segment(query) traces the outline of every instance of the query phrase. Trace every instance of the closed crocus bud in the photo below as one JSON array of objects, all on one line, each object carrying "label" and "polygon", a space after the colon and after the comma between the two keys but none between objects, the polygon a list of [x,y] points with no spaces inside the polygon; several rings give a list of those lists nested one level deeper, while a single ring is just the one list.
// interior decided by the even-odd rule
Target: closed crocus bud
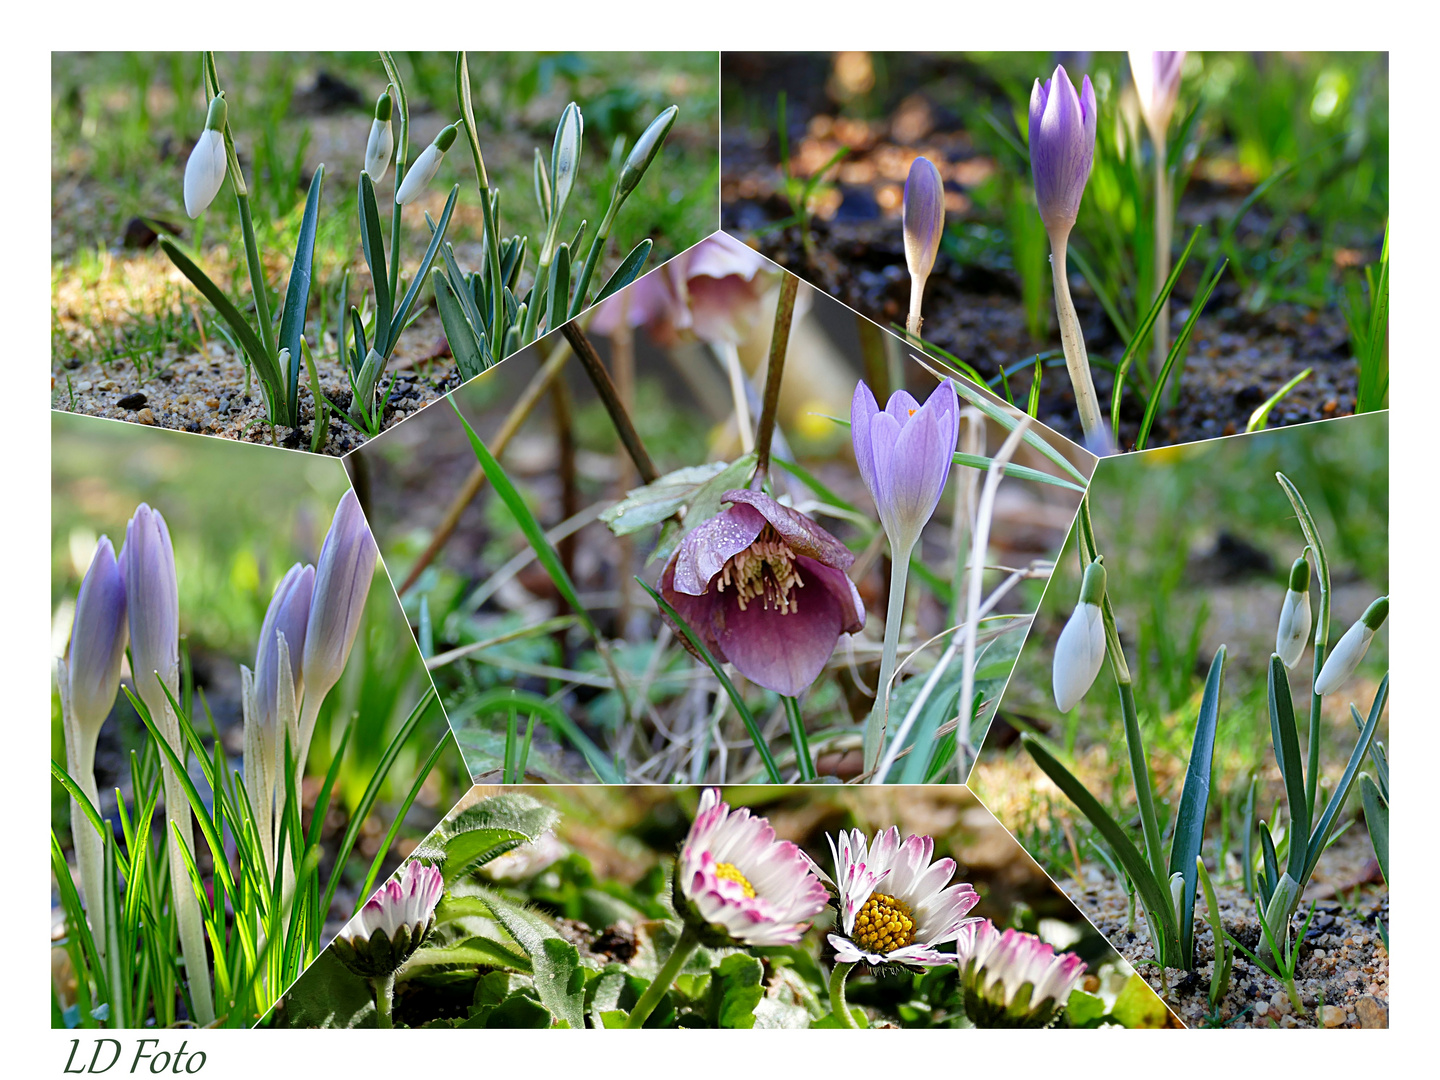
[{"label": "closed crocus bud", "polygon": [[1276,651],[1287,668],[1293,668],[1299,660],[1309,637],[1312,621],[1308,589],[1310,576],[1310,568],[1307,560],[1301,557],[1296,559],[1290,572],[1288,588],[1282,607],[1277,630]]},{"label": "closed crocus bud", "polygon": [[222,186],[227,173],[227,157],[223,132],[226,120],[227,108],[224,96],[217,95],[210,103],[205,128],[195,145],[186,164],[183,187],[184,201],[187,214],[193,220],[210,205]]},{"label": "closed crocus bud", "polygon": [[1360,618],[1345,633],[1327,658],[1314,685],[1314,692],[1318,695],[1327,695],[1339,689],[1349,678],[1365,655],[1376,632],[1388,616],[1388,595],[1374,601]]},{"label": "closed crocus bud", "polygon": [[341,677],[357,632],[374,572],[377,549],[354,492],[348,490],[340,501],[322,548],[315,573],[313,593],[304,639],[302,668],[307,690],[307,702],[321,700]]},{"label": "closed crocus bud", "polygon": [[1101,608],[1106,584],[1106,571],[1098,559],[1086,568],[1079,601],[1061,634],[1055,650],[1053,666],[1053,690],[1057,708],[1062,712],[1068,712],[1085,694],[1093,683],[1105,659],[1107,643]]},{"label": "closed crocus bud", "polygon": [[435,139],[420,155],[406,173],[395,198],[396,204],[405,205],[416,200],[438,172],[445,154],[455,141],[459,130],[452,124],[442,129]]},{"label": "closed crocus bud", "polygon": [[374,183],[379,183],[387,172],[394,147],[394,142],[391,119],[393,108],[389,93],[383,93],[377,101],[365,155],[364,170]]},{"label": "closed crocus bud", "polygon": [[142,503],[128,523],[121,558],[125,588],[133,671],[138,694],[154,714],[162,713],[166,704],[161,682],[174,693],[178,691],[178,653],[179,619],[178,589],[172,543],[165,520],[159,512]]},{"label": "closed crocus bud", "polygon": [[927,278],[933,268],[943,232],[945,211],[943,181],[937,168],[927,157],[917,157],[911,165],[904,189],[903,206],[903,231],[907,266],[911,276],[922,281]]},{"label": "closed crocus bud", "polygon": [[1133,81],[1143,116],[1152,135],[1157,141],[1163,139],[1176,105],[1186,53],[1182,51],[1132,52],[1129,55]]},{"label": "closed crocus bud", "polygon": [[414,860],[403,871],[374,894],[333,941],[335,956],[355,974],[366,979],[384,978],[392,974],[419,948],[434,926],[435,910],[444,892],[443,878],[439,869]]},{"label": "closed crocus bud", "polygon": [[67,694],[67,714],[92,740],[112,708],[119,686],[121,665],[128,637],[125,585],[112,543],[103,535],[78,592],[66,664]]},{"label": "closed crocus bud", "polygon": [[1062,66],[1057,66],[1053,76],[1043,84],[1037,79],[1033,88],[1029,111],[1029,143],[1033,176],[1040,216],[1052,238],[1067,237],[1075,222],[1093,161],[1096,140],[1097,106],[1093,88],[1087,75],[1078,94]]},{"label": "closed crocus bud", "polygon": [[672,105],[659,114],[647,127],[636,142],[623,164],[617,186],[618,199],[622,200],[632,192],[650,166],[673,125],[678,114],[678,107]]},{"label": "closed crocus bud", "polygon": [[[312,566],[297,564],[289,570],[276,589],[262,624],[255,667],[256,693],[261,722],[268,725],[274,722],[279,683],[282,674],[288,674],[294,690],[294,701],[302,698],[304,685],[302,661],[316,573]],[[282,635],[285,643],[286,663],[282,664],[279,644]],[[289,672],[282,672],[282,667],[290,667]]]}]

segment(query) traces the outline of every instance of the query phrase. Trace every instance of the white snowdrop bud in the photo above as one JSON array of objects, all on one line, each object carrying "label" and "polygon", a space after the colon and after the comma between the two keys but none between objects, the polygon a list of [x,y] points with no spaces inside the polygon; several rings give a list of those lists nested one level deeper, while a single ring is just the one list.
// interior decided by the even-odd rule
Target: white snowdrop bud
[{"label": "white snowdrop bud", "polygon": [[394,141],[392,127],[392,103],[389,93],[383,93],[378,100],[375,108],[374,117],[365,153],[364,170],[374,183],[380,183],[388,170],[394,147]]},{"label": "white snowdrop bud", "polygon": [[1361,617],[1347,630],[1328,657],[1314,685],[1314,692],[1319,695],[1327,695],[1339,689],[1349,678],[1365,655],[1376,631],[1384,622],[1388,614],[1388,595],[1375,600]]},{"label": "white snowdrop bud", "polygon": [[1309,564],[1303,556],[1296,559],[1290,572],[1288,587],[1277,627],[1276,651],[1287,668],[1293,668],[1300,659],[1310,634],[1312,619],[1308,588],[1310,576]]},{"label": "white snowdrop bud", "polygon": [[430,145],[420,155],[406,173],[394,200],[399,204],[406,205],[418,198],[425,188],[438,172],[445,154],[455,141],[459,130],[452,124],[444,128]]},{"label": "white snowdrop bud", "polygon": [[222,186],[227,173],[227,157],[223,133],[228,108],[223,97],[217,95],[210,103],[205,129],[197,141],[186,164],[183,186],[184,201],[187,214],[193,220],[210,205]]},{"label": "white snowdrop bud", "polygon": [[1104,597],[1106,573],[1098,558],[1086,570],[1079,600],[1056,645],[1053,666],[1053,690],[1057,708],[1062,712],[1068,712],[1086,693],[1097,676],[1106,656],[1106,635],[1100,606]]}]

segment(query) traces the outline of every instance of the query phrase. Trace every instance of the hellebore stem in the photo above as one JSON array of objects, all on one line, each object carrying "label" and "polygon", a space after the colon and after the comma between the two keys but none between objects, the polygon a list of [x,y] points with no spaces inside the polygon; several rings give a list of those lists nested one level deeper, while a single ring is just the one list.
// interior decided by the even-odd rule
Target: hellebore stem
[{"label": "hellebore stem", "polygon": [[846,999],[845,986],[848,975],[855,965],[854,963],[836,963],[832,969],[829,985],[832,1013],[841,1023],[843,1027],[858,1030],[860,1026],[850,1012]]},{"label": "hellebore stem", "polygon": [[669,957],[636,1004],[629,1016],[626,1025],[627,1029],[640,1029],[672,985],[686,962],[699,944],[699,939],[687,924],[684,928]]},{"label": "hellebore stem", "polygon": [[798,699],[793,697],[781,695],[787,717],[794,749],[799,777],[802,782],[808,782],[816,780],[816,772]]},{"label": "hellebore stem", "polygon": [[770,345],[768,366],[762,410],[756,436],[757,467],[754,476],[762,487],[768,477],[771,447],[778,409],[778,403],[798,287],[798,278],[788,273],[782,275]]},{"label": "hellebore stem", "polygon": [[876,770],[884,740],[888,717],[889,685],[894,673],[903,616],[910,555],[910,550],[899,551],[892,548],[890,583],[881,666],[876,688],[876,697],[872,711],[866,722],[863,738],[863,758],[864,772],[870,773]]},{"label": "hellebore stem", "polygon": [[911,275],[910,307],[906,325],[908,334],[917,338],[921,335],[922,317],[921,312],[923,293],[927,277]]},{"label": "hellebore stem", "polygon": [[376,1003],[376,1027],[382,1029],[393,1029],[392,1009],[393,1005],[393,993],[395,981],[395,975],[392,971],[389,975],[374,978],[370,980]]},{"label": "hellebore stem", "polygon": [[648,485],[656,480],[659,475],[635,428],[603,363],[586,335],[577,323],[570,321],[560,329],[591,380],[644,484]]},{"label": "hellebore stem", "polygon": [[[1166,134],[1162,131],[1157,134],[1152,133],[1155,158],[1155,279],[1157,291],[1163,287],[1170,273],[1173,216],[1168,171],[1166,167]],[[1170,344],[1169,297],[1167,296],[1156,318],[1152,332],[1154,376],[1158,377],[1168,357]]]},{"label": "hellebore stem", "polygon": [[1070,293],[1066,269],[1067,235],[1051,233],[1052,256],[1051,260],[1057,315],[1067,367],[1072,384],[1087,448],[1096,454],[1108,451],[1109,440],[1101,415],[1098,399],[1093,383],[1082,333]]}]

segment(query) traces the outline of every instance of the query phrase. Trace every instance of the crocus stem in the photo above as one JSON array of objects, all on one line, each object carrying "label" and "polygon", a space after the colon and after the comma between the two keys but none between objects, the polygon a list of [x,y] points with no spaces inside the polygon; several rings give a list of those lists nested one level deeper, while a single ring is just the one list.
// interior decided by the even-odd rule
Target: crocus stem
[{"label": "crocus stem", "polygon": [[376,1028],[387,1029],[393,1028],[392,1010],[395,975],[392,971],[389,975],[374,978],[370,980],[376,1003]]},{"label": "crocus stem", "polygon": [[[104,858],[104,841],[73,797],[70,802],[72,834],[80,877],[81,890],[96,947],[104,961],[106,943],[103,876]],[[93,739],[89,739],[67,715],[64,720],[67,760],[70,775],[98,811],[99,799],[93,769],[95,746]],[[67,695],[62,694],[62,707]]]},{"label": "crocus stem", "polygon": [[848,975],[855,965],[854,963],[836,963],[832,969],[829,985],[831,1007],[832,1013],[846,1028],[859,1029],[860,1025],[855,1020],[849,1009],[846,999],[845,986]]},{"label": "crocus stem", "polygon": [[626,1024],[629,1029],[640,1029],[669,989],[687,961],[698,945],[699,941],[688,925],[682,931],[671,954],[632,1010]]},{"label": "crocus stem", "polygon": [[908,334],[919,337],[923,320],[921,313],[922,301],[926,278],[912,275],[911,280],[910,303],[906,326]]},{"label": "crocus stem", "polygon": [[[1169,276],[1170,270],[1173,216],[1171,205],[1168,171],[1166,167],[1166,140],[1163,132],[1154,138],[1155,170],[1155,268],[1154,279],[1157,291],[1162,288]],[[1153,369],[1157,378],[1169,353],[1169,298],[1167,297],[1160,309],[1152,331],[1153,353]]]},{"label": "crocus stem", "polygon": [[1094,387],[1083,337],[1070,293],[1066,268],[1066,256],[1068,236],[1051,233],[1052,256],[1051,261],[1058,322],[1061,334],[1063,349],[1087,446],[1093,451],[1108,445],[1109,440],[1102,420],[1098,398]]},{"label": "crocus stem", "polygon": [[778,403],[799,281],[795,276],[787,273],[782,275],[770,345],[763,405],[756,436],[757,467],[755,476],[762,484],[768,475],[771,446],[778,410]]},{"label": "crocus stem", "polygon": [[876,688],[876,699],[863,734],[863,749],[864,771],[869,773],[876,769],[883,745],[888,716],[889,686],[895,668],[904,609],[905,593],[908,576],[910,550],[898,551],[892,549],[892,556],[890,583],[881,666]]}]

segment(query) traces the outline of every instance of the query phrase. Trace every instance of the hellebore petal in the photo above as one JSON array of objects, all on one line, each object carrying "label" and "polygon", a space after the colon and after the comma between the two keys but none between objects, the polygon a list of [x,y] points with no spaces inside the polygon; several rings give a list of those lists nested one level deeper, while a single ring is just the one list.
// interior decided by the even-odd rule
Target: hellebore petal
[{"label": "hellebore petal", "polygon": [[178,691],[179,601],[173,549],[165,518],[142,502],[127,525],[125,542],[121,552],[133,670],[137,693],[153,713],[162,713],[166,704],[160,681],[174,693]]},{"label": "hellebore petal", "polygon": [[902,216],[907,267],[912,277],[924,279],[931,273],[938,252],[944,227],[945,203],[943,181],[937,168],[929,159],[922,156],[912,162],[904,189]]},{"label": "hellebore petal", "polygon": [[948,479],[958,430],[958,401],[953,387],[946,380],[922,406],[903,389],[892,395],[884,410],[879,410],[868,388],[860,383],[852,400],[852,441],[860,474],[875,503],[894,553],[909,553],[934,512]]},{"label": "hellebore petal", "polygon": [[206,129],[199,137],[187,161],[183,184],[184,203],[187,215],[194,220],[210,205],[222,187],[227,173],[227,158],[222,131]]},{"label": "hellebore petal", "polygon": [[302,670],[309,694],[323,698],[340,678],[359,627],[375,566],[378,551],[353,490],[349,490],[342,496],[322,547],[314,577],[313,594],[304,638]]},{"label": "hellebore petal", "polygon": [[1131,51],[1129,55],[1133,83],[1147,126],[1156,140],[1162,139],[1172,117],[1178,98],[1182,72],[1186,55],[1186,51],[1169,51],[1141,52]]},{"label": "hellebore petal", "polygon": [[1029,137],[1032,171],[1039,211],[1048,233],[1066,236],[1074,225],[1093,162],[1097,122],[1094,90],[1087,75],[1078,94],[1062,66],[1057,66],[1053,76],[1043,86],[1037,79],[1032,90]]},{"label": "hellebore petal", "polygon": [[263,621],[257,651],[255,673],[257,702],[261,722],[269,727],[275,719],[278,688],[281,670],[279,640],[283,634],[294,697],[298,701],[303,693],[303,652],[314,587],[315,571],[312,566],[297,563],[287,573],[275,590]]},{"label": "hellebore petal", "polygon": [[97,732],[111,710],[118,690],[122,660],[128,639],[125,584],[112,544],[108,537],[102,535],[78,593],[67,656],[68,710],[81,731],[91,734]]},{"label": "hellebore petal", "polygon": [[728,662],[757,685],[794,697],[810,685],[828,662],[841,633],[854,633],[864,626],[864,608],[857,591],[844,572],[854,557],[836,538],[810,519],[760,493],[732,489],[721,497],[731,505],[687,534],[661,574],[660,591],[717,660]]},{"label": "hellebore petal", "polygon": [[1360,619],[1350,626],[1328,656],[1314,684],[1314,693],[1323,696],[1334,692],[1346,683],[1366,654],[1376,632],[1388,616],[1388,595],[1373,602]]}]

